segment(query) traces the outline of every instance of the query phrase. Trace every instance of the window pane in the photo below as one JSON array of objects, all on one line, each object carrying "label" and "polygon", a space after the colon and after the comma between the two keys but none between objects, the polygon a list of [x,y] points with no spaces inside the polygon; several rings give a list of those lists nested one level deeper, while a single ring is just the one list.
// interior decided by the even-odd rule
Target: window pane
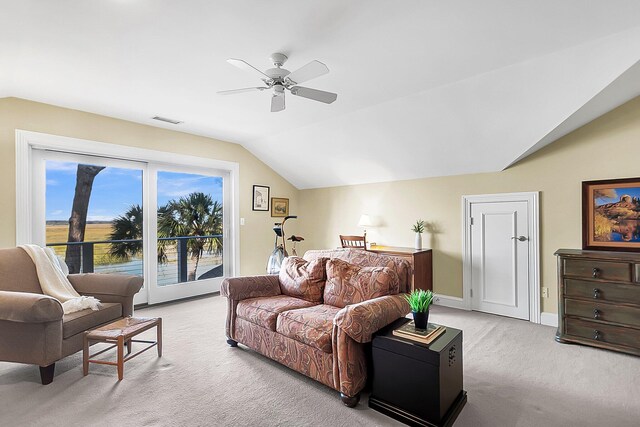
[{"label": "window pane", "polygon": [[161,286],[223,276],[223,240],[222,236],[223,218],[223,177],[160,171],[157,178],[158,186],[158,285]]},{"label": "window pane", "polygon": [[[80,164],[76,162],[67,162],[46,160],[46,244],[54,250],[67,264],[71,273],[85,272],[110,273],[143,274],[142,251],[142,170]],[[82,211],[86,209],[86,222],[84,224]]]}]

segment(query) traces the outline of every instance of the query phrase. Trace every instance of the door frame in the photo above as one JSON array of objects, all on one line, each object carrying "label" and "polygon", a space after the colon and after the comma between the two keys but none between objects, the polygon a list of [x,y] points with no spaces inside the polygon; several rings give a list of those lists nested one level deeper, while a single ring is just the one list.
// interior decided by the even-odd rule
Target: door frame
[{"label": "door frame", "polygon": [[517,192],[513,193],[483,194],[479,195],[462,195],[463,257],[463,304],[465,309],[471,310],[471,284],[472,280],[471,253],[471,208],[474,203],[523,202],[527,202],[529,237],[530,248],[529,253],[529,281],[528,285],[529,293],[529,322],[541,324],[541,306],[540,301],[541,297],[540,276],[539,217],[539,192]]},{"label": "door frame", "polygon": [[[32,226],[35,213],[32,204],[35,183],[32,172],[33,149],[50,150],[92,156],[99,156],[139,162],[149,162],[203,169],[219,169],[229,172],[229,194],[233,202],[230,205],[228,229],[223,230],[224,241],[230,243],[231,247],[229,251],[231,264],[229,271],[230,277],[237,276],[240,270],[240,254],[239,163],[219,160],[207,157],[200,157],[155,150],[75,138],[15,129],[16,146],[16,245],[33,243],[34,234]],[[149,205],[148,194],[143,194],[144,204]],[[145,232],[149,233],[148,224]]]}]

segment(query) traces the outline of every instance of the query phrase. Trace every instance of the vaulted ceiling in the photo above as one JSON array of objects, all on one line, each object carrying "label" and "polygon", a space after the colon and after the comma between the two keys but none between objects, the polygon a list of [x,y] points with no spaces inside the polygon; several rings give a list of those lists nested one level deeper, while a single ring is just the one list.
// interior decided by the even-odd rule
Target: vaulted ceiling
[{"label": "vaulted ceiling", "polygon": [[[299,188],[308,188],[501,170],[534,151],[640,93],[640,3],[636,0],[484,0],[412,0],[222,1],[200,0],[58,0],[54,2],[0,0],[0,96],[19,97],[207,136],[241,144]],[[260,80],[225,63],[226,58],[241,58],[261,69],[272,68],[268,58],[272,52],[282,52],[290,57],[285,67],[293,70],[316,58],[328,66],[332,72],[303,85],[338,93],[337,102],[327,105],[288,95],[286,111],[270,113],[270,93],[259,92],[220,97],[216,91],[260,85]],[[179,125],[164,125],[149,119],[157,114],[184,121]]]}]

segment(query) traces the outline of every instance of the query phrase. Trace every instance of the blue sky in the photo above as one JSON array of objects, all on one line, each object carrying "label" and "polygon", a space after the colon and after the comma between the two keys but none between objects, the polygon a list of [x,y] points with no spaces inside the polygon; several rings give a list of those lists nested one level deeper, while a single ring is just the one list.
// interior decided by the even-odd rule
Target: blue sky
[{"label": "blue sky", "polygon": [[[109,221],[122,214],[133,204],[142,204],[142,171],[122,168],[108,167],[101,171],[95,178],[90,201],[87,219],[91,221]],[[75,187],[77,163],[68,162],[46,161],[46,220],[69,220]],[[158,202],[161,206],[168,201],[197,191],[206,193],[211,195],[213,199],[222,202],[222,178],[192,174],[168,172],[158,172]]]},{"label": "blue sky", "polygon": [[628,188],[618,188],[614,189],[616,195],[615,197],[599,198],[595,201],[597,206],[609,203],[618,202],[621,196],[626,195],[630,195],[628,196],[640,198],[640,187],[630,187]]}]

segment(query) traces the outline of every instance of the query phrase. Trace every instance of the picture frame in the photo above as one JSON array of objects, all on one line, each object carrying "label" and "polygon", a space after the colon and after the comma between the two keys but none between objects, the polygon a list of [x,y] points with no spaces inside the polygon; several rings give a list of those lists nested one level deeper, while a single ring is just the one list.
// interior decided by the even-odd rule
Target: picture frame
[{"label": "picture frame", "polygon": [[269,211],[269,199],[270,187],[261,185],[253,185],[252,210],[255,211]]},{"label": "picture frame", "polygon": [[640,251],[640,177],[636,178],[628,178],[588,181],[582,182],[582,231],[583,249],[590,250],[629,251]]},{"label": "picture frame", "polygon": [[275,198],[271,198],[271,217],[284,217],[289,215],[289,198],[277,198],[273,197]]}]

